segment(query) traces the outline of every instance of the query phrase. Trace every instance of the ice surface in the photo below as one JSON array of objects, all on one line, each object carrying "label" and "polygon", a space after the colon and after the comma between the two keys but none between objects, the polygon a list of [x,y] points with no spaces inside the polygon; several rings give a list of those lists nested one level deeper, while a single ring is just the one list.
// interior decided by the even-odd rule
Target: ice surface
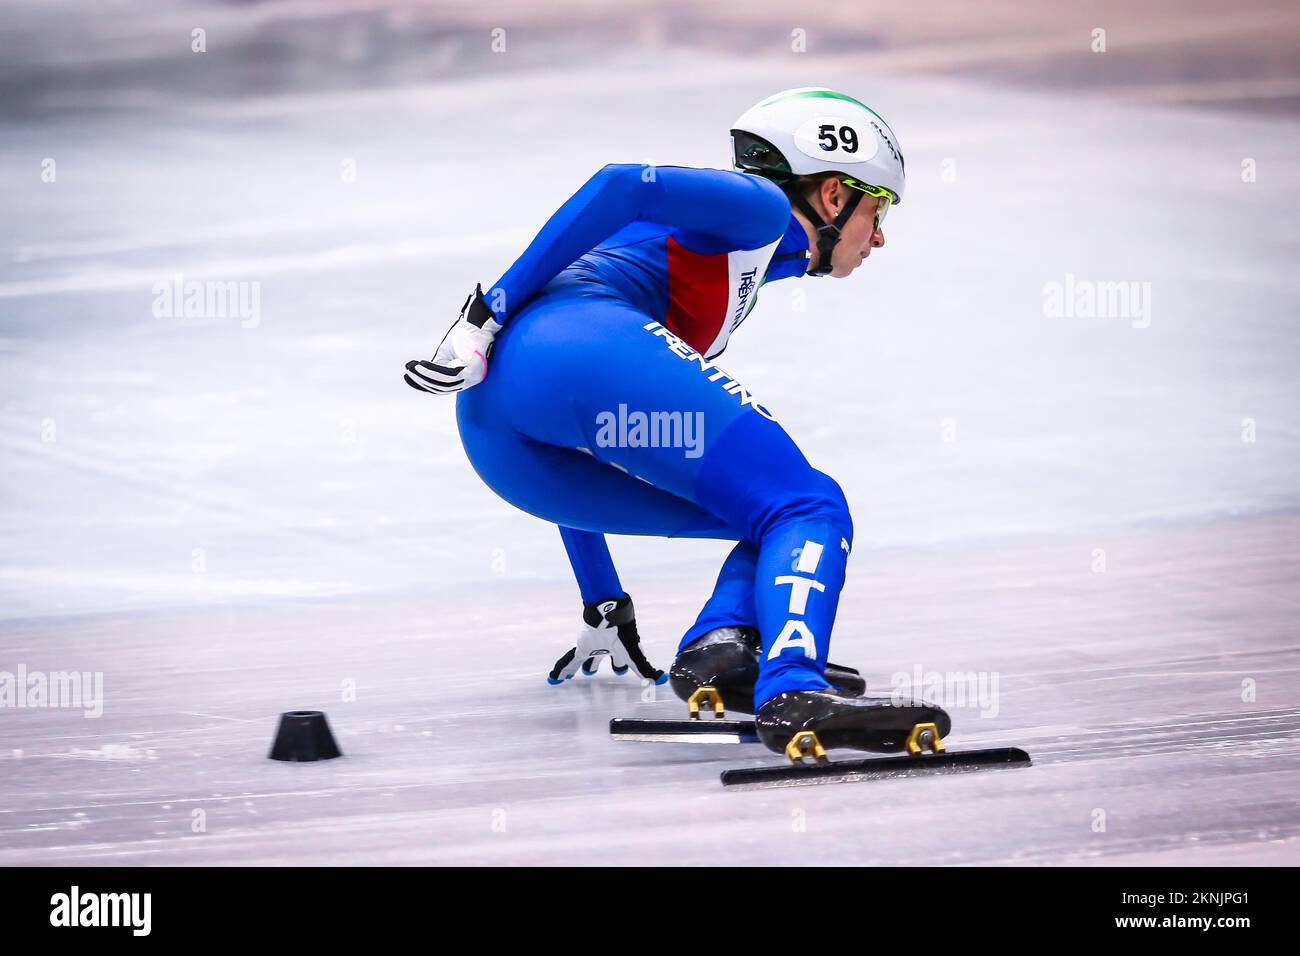
[{"label": "ice surface", "polygon": [[[971,672],[998,677],[997,715],[956,707],[953,745],[1020,744],[1038,759],[1030,770],[749,793],[723,792],[717,771],[768,760],[759,749],[610,742],[609,716],[673,716],[679,705],[607,674],[551,689],[543,676],[571,639],[578,602],[555,530],[508,507],[478,482],[455,441],[451,406],[402,385],[401,364],[429,349],[474,282],[496,277],[555,206],[604,161],[723,165],[726,123],[763,93],[813,81],[799,63],[678,55],[681,69],[551,70],[532,79],[473,77],[438,86],[235,100],[180,98],[133,109],[4,122],[0,168],[7,225],[0,243],[0,669],[103,671],[105,711],[0,709],[0,863],[645,863],[1300,862],[1300,717],[1297,271],[1300,129],[1291,121],[1160,110],[1062,93],[1042,95],[820,67],[815,82],[871,91],[907,148],[910,191],[887,223],[889,241],[851,281],[772,285],[721,363],[772,408],[813,461],[844,484],[859,531],[833,655],[887,690],[895,673]],[[705,596],[725,544],[619,539],[612,543],[652,658],[663,666]],[[259,320],[155,318],[153,284],[173,277],[260,282]],[[1044,283],[1085,280],[1150,282],[1151,320],[1045,318]],[[265,759],[279,711],[326,709],[346,757],[323,765],[280,765]],[[45,157],[57,160],[57,183],[38,177]]]}]

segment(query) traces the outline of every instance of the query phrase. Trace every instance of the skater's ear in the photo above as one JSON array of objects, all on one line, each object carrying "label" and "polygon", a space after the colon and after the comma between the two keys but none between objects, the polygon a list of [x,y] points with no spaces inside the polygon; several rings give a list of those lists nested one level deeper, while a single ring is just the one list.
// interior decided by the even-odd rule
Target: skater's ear
[{"label": "skater's ear", "polygon": [[[806,199],[821,216],[828,221],[832,221],[844,203],[844,195],[847,191],[840,182],[838,173],[819,173],[796,177],[784,185],[788,196],[799,195]],[[838,205],[833,207],[828,203],[834,199],[838,201]]]}]

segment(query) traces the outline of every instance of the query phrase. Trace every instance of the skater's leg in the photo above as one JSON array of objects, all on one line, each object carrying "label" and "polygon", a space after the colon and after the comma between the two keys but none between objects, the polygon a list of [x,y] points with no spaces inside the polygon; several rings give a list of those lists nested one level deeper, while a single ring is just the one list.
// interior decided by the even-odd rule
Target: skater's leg
[{"label": "skater's leg", "polygon": [[740,538],[725,522],[695,504],[600,462],[589,454],[536,441],[493,419],[479,393],[486,383],[462,393],[456,408],[463,445],[477,473],[498,495],[519,509],[565,528],[586,532],[674,537]]},{"label": "skater's leg", "polygon": [[758,619],[754,599],[754,585],[759,551],[751,542],[741,541],[733,548],[720,570],[713,592],[694,623],[684,636],[679,646],[679,651],[698,638],[720,627],[735,626],[758,627]]},{"label": "skater's leg", "polygon": [[831,478],[812,468],[783,430],[773,422],[755,415],[739,418],[715,444],[699,477],[700,501],[705,508],[742,530],[746,539],[759,543],[754,582],[754,604],[763,646],[754,699],[755,707],[785,691],[826,689],[829,685],[822,676],[852,540],[853,526],[843,492]]},{"label": "skater's leg", "polygon": [[603,534],[560,526],[559,530],[584,603],[591,603],[620,598],[624,592]]}]

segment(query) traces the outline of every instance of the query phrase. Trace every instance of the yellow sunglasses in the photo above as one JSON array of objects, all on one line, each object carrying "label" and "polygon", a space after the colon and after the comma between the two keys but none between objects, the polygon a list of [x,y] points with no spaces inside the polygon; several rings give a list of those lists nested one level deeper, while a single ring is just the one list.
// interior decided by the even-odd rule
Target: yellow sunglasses
[{"label": "yellow sunglasses", "polygon": [[854,189],[879,200],[875,216],[875,225],[877,229],[883,221],[890,207],[897,200],[897,196],[893,191],[886,188],[865,183],[855,179],[845,177],[840,180],[845,186]]}]

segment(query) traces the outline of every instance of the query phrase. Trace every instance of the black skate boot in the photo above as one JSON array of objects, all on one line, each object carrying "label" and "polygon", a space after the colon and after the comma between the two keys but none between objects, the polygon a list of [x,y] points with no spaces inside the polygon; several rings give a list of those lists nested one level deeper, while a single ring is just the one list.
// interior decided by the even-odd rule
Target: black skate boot
[{"label": "black skate boot", "polygon": [[[750,714],[754,713],[753,700],[754,688],[758,675],[761,648],[759,632],[754,628],[745,626],[729,626],[715,629],[699,637],[680,652],[670,670],[669,679],[674,692],[684,701],[703,685],[713,687],[721,697],[728,711]],[[828,662],[824,676],[840,695],[855,697],[865,692],[865,682],[857,670]]]},{"label": "black skate boot", "polygon": [[771,750],[783,754],[794,736],[803,731],[813,731],[824,749],[845,748],[886,753],[903,750],[914,727],[920,724],[933,723],[941,740],[951,731],[951,718],[942,708],[922,701],[881,697],[846,697],[822,691],[796,691],[781,694],[763,704],[758,710],[755,721],[759,739]]}]

